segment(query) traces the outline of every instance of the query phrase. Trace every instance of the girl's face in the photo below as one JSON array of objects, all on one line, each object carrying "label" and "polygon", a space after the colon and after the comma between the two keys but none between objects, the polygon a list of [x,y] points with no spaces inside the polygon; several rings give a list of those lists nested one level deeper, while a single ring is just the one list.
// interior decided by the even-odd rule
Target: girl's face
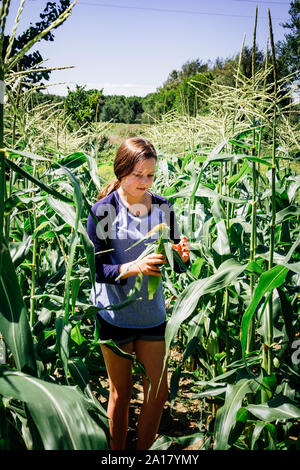
[{"label": "girl's face", "polygon": [[141,199],[145,193],[151,186],[153,182],[155,173],[156,160],[157,159],[153,158],[142,160],[135,165],[133,170],[130,174],[126,176],[121,179],[121,186],[125,193],[136,199]]}]

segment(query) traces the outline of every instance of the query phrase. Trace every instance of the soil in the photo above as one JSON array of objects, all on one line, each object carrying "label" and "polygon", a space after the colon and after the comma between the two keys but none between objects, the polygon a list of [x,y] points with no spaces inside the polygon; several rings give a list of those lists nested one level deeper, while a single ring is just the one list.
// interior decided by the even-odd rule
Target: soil
[{"label": "soil", "polygon": [[[166,402],[163,413],[160,425],[156,439],[161,436],[174,437],[174,440],[168,448],[168,450],[197,450],[203,442],[199,441],[191,446],[185,447],[175,442],[175,438],[191,435],[199,432],[199,426],[201,407],[201,402],[196,399],[190,399],[196,393],[191,390],[192,382],[189,378],[184,377],[180,378],[178,395],[171,406],[170,402]],[[129,411],[129,422],[127,439],[126,450],[135,450],[137,422],[143,399],[143,391],[141,383],[141,379],[138,375],[134,384],[132,398]],[[108,391],[108,384],[107,379],[101,379],[101,385]],[[102,396],[98,398],[106,409],[107,400]],[[168,376],[170,381],[173,369],[171,367]],[[172,356],[179,355],[174,350]]]}]

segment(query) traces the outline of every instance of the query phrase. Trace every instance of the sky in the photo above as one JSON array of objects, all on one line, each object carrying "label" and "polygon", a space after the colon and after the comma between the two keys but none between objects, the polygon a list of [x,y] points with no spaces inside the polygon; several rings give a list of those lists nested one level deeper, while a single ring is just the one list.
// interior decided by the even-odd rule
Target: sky
[{"label": "sky", "polygon": [[[269,33],[268,8],[271,13],[274,37],[275,42],[282,40],[288,31],[281,24],[289,20],[290,0],[209,0],[107,0],[103,2],[99,0],[78,0],[70,16],[65,23],[54,31],[54,42],[42,40],[34,47],[40,51],[47,67],[58,67],[73,66],[74,68],[52,72],[48,90],[50,94],[67,95],[67,87],[74,89],[76,84],[90,88],[102,89],[105,95],[115,94],[143,96],[156,91],[166,80],[173,69],[180,70],[185,62],[197,59],[214,62],[217,57],[226,58],[232,56],[240,51],[244,36],[246,45],[252,46],[256,5],[258,9],[257,42],[260,49],[265,50]],[[39,15],[47,4],[47,0],[26,0],[17,34],[28,28],[30,24],[40,20]],[[5,32],[9,35],[21,0],[11,0],[11,6]]]}]

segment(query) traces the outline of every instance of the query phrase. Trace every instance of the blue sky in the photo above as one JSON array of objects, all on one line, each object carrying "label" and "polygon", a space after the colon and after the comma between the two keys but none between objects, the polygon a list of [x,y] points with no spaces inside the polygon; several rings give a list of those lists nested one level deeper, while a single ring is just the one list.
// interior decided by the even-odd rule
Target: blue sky
[{"label": "blue sky", "polygon": [[[49,87],[49,93],[66,94],[67,86],[73,87],[77,84],[92,88],[104,89],[104,94],[119,94],[144,96],[160,87],[173,69],[179,70],[186,61],[198,58],[205,62],[209,60],[214,61],[218,56],[225,58],[239,52],[244,36],[246,45],[252,46],[255,9],[258,5],[257,43],[264,51],[269,33],[268,18],[268,7],[271,12],[275,41],[283,39],[287,31],[280,25],[289,19],[288,9],[291,3],[287,0],[260,1],[250,0],[117,0],[110,1],[90,0],[79,0],[71,15],[63,25],[54,31],[55,38],[54,42],[41,41],[36,47],[47,61],[46,65],[51,67],[66,66],[75,66],[73,69],[53,72],[49,83],[58,85]],[[47,0],[26,0],[19,28],[20,32],[39,19],[39,14],[45,7]],[[6,35],[10,32],[20,0],[12,0]]]}]

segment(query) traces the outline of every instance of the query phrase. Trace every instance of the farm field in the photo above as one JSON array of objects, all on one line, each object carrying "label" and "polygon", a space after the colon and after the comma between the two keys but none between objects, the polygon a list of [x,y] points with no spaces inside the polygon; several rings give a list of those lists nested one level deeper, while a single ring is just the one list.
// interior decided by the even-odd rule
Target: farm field
[{"label": "farm field", "polygon": [[[299,330],[300,274],[300,144],[299,106],[289,99],[286,80],[277,80],[274,48],[270,18],[271,55],[258,73],[253,66],[251,79],[245,78],[237,62],[235,86],[225,86],[213,82],[207,96],[207,113],[194,116],[171,111],[151,125],[119,124],[96,122],[71,130],[68,116],[52,102],[28,106],[34,90],[29,87],[23,91],[15,85],[19,76],[14,69],[20,54],[0,64],[0,80],[5,81],[7,99],[0,106],[0,446],[3,450],[107,450],[109,446],[108,423],[106,408],[108,393],[106,372],[100,350],[95,316],[97,309],[91,304],[90,293],[95,283],[95,251],[86,231],[86,221],[99,189],[113,178],[112,163],[116,148],[125,137],[138,134],[147,137],[155,146],[159,156],[153,192],[168,198],[174,207],[181,233],[190,239],[192,263],[179,277],[172,268],[174,256],[168,236],[163,236],[163,246],[169,262],[161,271],[168,315],[165,362],[169,364],[170,394],[157,439],[150,449],[255,450],[300,450],[300,334]],[[134,446],[134,425],[140,403],[140,387],[136,386],[130,418],[128,449]],[[131,356],[134,373],[140,376],[144,367]],[[110,340],[108,344],[117,354],[125,354]],[[129,301],[136,301],[139,280]]]}]

